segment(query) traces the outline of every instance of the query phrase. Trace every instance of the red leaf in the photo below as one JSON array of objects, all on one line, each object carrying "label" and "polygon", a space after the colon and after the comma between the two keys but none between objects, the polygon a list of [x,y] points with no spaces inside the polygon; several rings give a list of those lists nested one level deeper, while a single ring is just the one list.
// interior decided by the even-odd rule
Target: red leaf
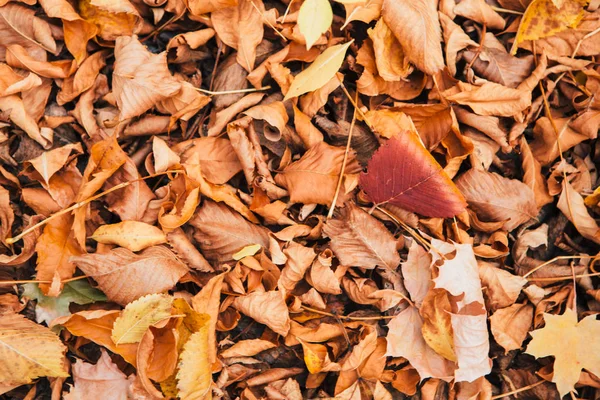
[{"label": "red leaf", "polygon": [[465,210],[466,204],[464,197],[434,158],[424,147],[416,135],[409,131],[404,131],[392,138],[374,154],[368,164],[368,172],[360,175],[360,187],[375,204],[389,203],[428,217],[452,217]]}]

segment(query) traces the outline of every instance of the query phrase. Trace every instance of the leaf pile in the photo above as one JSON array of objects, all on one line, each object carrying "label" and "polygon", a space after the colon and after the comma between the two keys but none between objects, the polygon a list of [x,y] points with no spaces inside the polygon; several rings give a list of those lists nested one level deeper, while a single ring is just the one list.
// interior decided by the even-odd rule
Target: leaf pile
[{"label": "leaf pile", "polygon": [[600,126],[600,2],[577,0],[70,0],[0,0],[0,399],[339,399],[343,400],[436,399],[594,399],[600,397],[600,287],[596,265],[600,248],[600,147],[597,137]]}]

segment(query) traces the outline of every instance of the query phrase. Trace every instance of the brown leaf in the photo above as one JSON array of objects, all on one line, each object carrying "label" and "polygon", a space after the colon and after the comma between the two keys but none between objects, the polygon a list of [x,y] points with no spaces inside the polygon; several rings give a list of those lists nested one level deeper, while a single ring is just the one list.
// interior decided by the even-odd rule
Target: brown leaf
[{"label": "brown leaf", "polygon": [[475,169],[471,169],[457,179],[457,186],[465,196],[469,205],[477,214],[480,218],[490,221],[507,221],[504,226],[507,231],[511,231],[523,223],[537,216],[537,209],[533,192],[528,186],[517,180],[508,179],[497,174]]},{"label": "brown leaf", "polygon": [[304,275],[313,262],[316,256],[316,254],[312,248],[306,247],[292,241],[287,246],[283,251],[287,259],[286,263],[282,271],[277,285],[282,293],[286,293],[292,291],[298,282],[300,282],[304,277]]},{"label": "brown leaf", "polygon": [[400,43],[408,59],[418,68],[428,74],[432,75],[443,69],[444,65],[441,44],[441,31],[436,8],[434,2],[426,0],[420,0],[409,2],[399,2],[391,0],[384,0],[382,14],[383,19],[393,32]]},{"label": "brown leaf", "polygon": [[396,240],[382,223],[352,203],[347,203],[339,217],[327,221],[323,229],[324,234],[331,239],[331,247],[334,253],[343,265],[372,269],[379,266],[394,270],[400,264],[400,258],[396,249]]},{"label": "brown leaf", "polygon": [[360,179],[361,188],[365,191],[370,200],[379,205],[386,203],[398,206],[410,211],[433,217],[451,217],[463,211],[466,205],[463,197],[434,158],[423,146],[416,134],[410,131],[404,131],[399,133],[378,150],[369,162],[367,173],[362,173]]},{"label": "brown leaf", "polygon": [[490,318],[491,331],[497,343],[504,348],[506,353],[512,350],[519,349],[526,338],[532,324],[534,308],[531,304],[521,304],[517,303],[505,308],[497,310]]},{"label": "brown leaf", "polygon": [[117,39],[115,45],[115,60],[113,76],[113,89],[122,119],[130,118],[141,115],[159,102],[177,93],[181,88],[181,84],[172,77],[168,69],[165,54],[152,54],[139,41],[136,36],[122,36]]},{"label": "brown leaf", "polygon": [[505,26],[505,21],[490,5],[483,0],[464,0],[454,7],[453,12],[468,19],[487,25],[488,28],[496,30],[502,30]]},{"label": "brown leaf", "polygon": [[533,131],[534,135],[534,141],[530,144],[531,151],[536,160],[538,160],[542,166],[546,166],[559,157],[560,151],[564,152],[575,146],[585,140],[589,139],[588,137],[575,131],[569,124],[570,118],[555,118],[554,122],[557,132],[555,132],[553,125],[549,118],[542,117],[537,120]]},{"label": "brown leaf", "polygon": [[99,288],[105,293],[110,300],[122,305],[125,305],[145,295],[163,292],[172,288],[182,276],[188,272],[187,266],[177,259],[175,255],[165,247],[159,246],[152,246],[138,254],[134,253],[124,248],[118,248],[102,254],[87,254],[71,258],[70,260],[89,276],[94,278],[98,283]]},{"label": "brown leaf", "polygon": [[486,262],[479,262],[479,276],[483,285],[487,288],[488,299],[492,309],[508,307],[516,301],[523,287],[527,284],[527,280],[517,275],[514,275],[507,271],[495,267],[491,264]]},{"label": "brown leaf", "polygon": [[223,41],[226,45],[238,50],[237,60],[240,65],[249,72],[253,71],[256,57],[256,48],[263,39],[263,22],[261,14],[265,12],[264,6],[262,0],[237,0],[237,4],[227,8],[219,8],[211,13],[211,21],[219,39]]},{"label": "brown leaf", "polygon": [[[280,173],[275,176],[275,182],[289,190],[291,202],[308,204],[315,203],[329,205],[333,200],[345,151],[344,148],[331,146],[324,142],[321,142],[311,148],[297,161],[290,164]],[[356,174],[361,170],[352,152],[348,156],[344,177],[337,204],[342,204],[348,197],[349,192],[353,190],[356,184]]]},{"label": "brown leaf", "polygon": [[476,86],[459,82],[458,85],[460,92],[456,93],[450,93],[455,89],[450,89],[444,93],[446,100],[471,107],[476,114],[487,116],[504,116],[508,117],[516,115],[528,108],[531,104],[531,94],[529,91],[514,89],[494,83],[490,82],[485,83],[481,86]]},{"label": "brown leaf", "polygon": [[600,243],[600,228],[588,212],[585,204],[581,195],[574,190],[570,183],[565,179],[562,184],[562,192],[557,205],[560,210],[573,224],[582,236],[597,243]]},{"label": "brown leaf", "polygon": [[233,260],[232,256],[245,246],[259,244],[265,248],[269,248],[269,240],[267,234],[267,230],[261,226],[250,223],[237,213],[233,211],[225,205],[206,200],[189,222],[195,229],[194,238],[198,243],[203,253],[208,260],[218,262],[224,262]]},{"label": "brown leaf", "polygon": [[252,318],[259,323],[266,325],[275,332],[283,336],[287,335],[290,329],[290,321],[287,306],[284,300],[282,292],[273,291],[267,292],[254,292],[242,297],[238,297],[232,302],[233,307]]}]

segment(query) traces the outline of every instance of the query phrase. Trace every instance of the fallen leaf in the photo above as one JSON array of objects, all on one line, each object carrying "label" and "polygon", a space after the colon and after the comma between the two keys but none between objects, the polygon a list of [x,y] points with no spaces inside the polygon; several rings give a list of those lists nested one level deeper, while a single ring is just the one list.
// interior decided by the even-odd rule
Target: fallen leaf
[{"label": "fallen leaf", "polygon": [[476,114],[486,116],[503,116],[508,117],[516,115],[531,106],[531,92],[523,90],[515,89],[500,85],[496,83],[487,82],[480,86],[471,85],[460,82],[458,86],[460,90],[458,93],[449,93],[444,97],[449,101],[471,107]]},{"label": "fallen leaf", "polygon": [[532,305],[528,304],[519,304],[517,303],[505,308],[497,310],[490,318],[490,325],[491,331],[497,343],[504,348],[506,353],[521,348],[522,344],[526,338],[533,321],[533,317],[534,309]]},{"label": "fallen leaf", "polygon": [[256,321],[267,326],[280,335],[286,336],[290,329],[290,320],[288,311],[282,293],[277,291],[270,291],[268,292],[254,292],[242,297],[237,297],[233,302],[233,307],[245,314],[251,317]]},{"label": "fallen leaf", "polygon": [[600,365],[598,343],[595,339],[599,335],[600,326],[594,315],[589,316],[578,322],[576,313],[568,307],[562,315],[555,315],[544,313],[545,327],[534,331],[530,333],[533,338],[527,347],[526,352],[536,357],[555,356],[552,380],[556,384],[561,397],[575,390],[575,385],[579,379],[583,368],[596,375],[600,374]]},{"label": "fallen leaf", "polygon": [[331,25],[333,18],[333,14],[329,0],[306,0],[301,5],[298,16],[298,24],[300,31],[305,37],[307,49],[310,49],[321,36],[324,33],[328,30]]},{"label": "fallen leaf", "polygon": [[140,298],[128,304],[123,311],[120,317],[115,320],[112,330],[112,339],[116,345],[139,342],[148,327],[159,321],[170,317],[171,313],[171,309],[172,297],[160,294],[152,294]]},{"label": "fallen leaf", "polygon": [[463,197],[453,183],[430,153],[426,150],[416,134],[410,131],[404,131],[399,133],[378,150],[369,162],[366,173],[362,173],[360,179],[360,185],[371,201],[378,205],[388,203],[426,216],[451,217],[463,211],[466,205]]},{"label": "fallen leaf", "polygon": [[528,186],[517,180],[508,179],[497,174],[475,169],[471,169],[457,179],[456,184],[459,189],[464,195],[469,205],[482,219],[490,221],[508,221],[503,225],[507,231],[511,231],[523,223],[537,216],[537,209],[533,192]]},{"label": "fallen leaf", "polygon": [[64,362],[66,348],[57,336],[47,328],[33,322],[18,314],[3,314],[0,320],[0,356],[4,360],[10,360],[0,372],[0,381],[7,385],[13,385],[29,383],[39,377],[69,377]]},{"label": "fallen leaf", "polygon": [[573,224],[582,236],[597,243],[600,243],[600,229],[595,221],[588,212],[582,196],[574,190],[570,183],[565,179],[562,184],[562,192],[557,205],[560,210]]},{"label": "fallen leaf", "polygon": [[331,238],[331,247],[334,253],[343,265],[372,269],[378,266],[385,267],[394,271],[401,261],[396,248],[396,241],[383,224],[363,210],[355,205],[347,203],[338,218],[328,220],[323,229],[324,234]]},{"label": "fallen leaf", "polygon": [[284,101],[318,89],[322,87],[334,77],[345,57],[346,52],[353,41],[348,42],[348,43],[332,46],[319,55],[310,66],[294,77],[294,79],[284,99]]},{"label": "fallen leaf", "polygon": [[187,266],[177,259],[171,251],[161,246],[154,246],[146,249],[138,255],[124,248],[118,248],[104,254],[87,254],[71,258],[71,261],[87,274],[98,282],[98,286],[107,296],[110,300],[122,305],[125,305],[143,296],[161,292],[171,289],[180,278],[188,272]]},{"label": "fallen leaf", "polygon": [[209,349],[208,340],[208,324],[207,323],[191,336],[184,346],[178,366],[177,379],[177,388],[179,391],[179,396],[182,400],[211,398],[212,375],[208,358]]},{"label": "fallen leaf", "polygon": [[115,224],[105,225],[98,228],[90,237],[100,243],[107,244],[114,244],[135,252],[166,242],[166,236],[161,230],[154,226],[138,221],[125,221]]}]

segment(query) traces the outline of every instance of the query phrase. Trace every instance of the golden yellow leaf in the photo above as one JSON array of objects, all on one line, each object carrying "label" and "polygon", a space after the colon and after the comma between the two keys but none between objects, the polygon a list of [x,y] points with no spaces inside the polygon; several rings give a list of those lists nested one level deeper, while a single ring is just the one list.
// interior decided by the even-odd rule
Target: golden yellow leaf
[{"label": "golden yellow leaf", "polygon": [[522,18],[511,52],[514,55],[522,42],[529,40],[535,40],[547,37],[552,36],[569,28],[575,28],[584,16],[584,7],[587,3],[587,0],[564,0],[559,8],[553,0],[534,0],[529,5]]},{"label": "golden yellow leaf", "polygon": [[308,343],[298,339],[302,345],[304,356],[304,360],[308,370],[310,373],[315,374],[320,372],[323,366],[325,359],[328,355],[328,351],[325,345],[314,343]]},{"label": "golden yellow leaf", "polygon": [[158,228],[140,221],[124,221],[119,223],[100,226],[90,237],[100,243],[107,244],[114,244],[123,247],[132,251],[139,251],[151,246],[161,244],[166,242],[166,235]]},{"label": "golden yellow leaf", "polygon": [[170,316],[171,310],[172,297],[167,295],[159,294],[151,294],[143,297],[127,305],[119,318],[115,321],[112,332],[112,338],[115,344],[134,343],[140,340],[148,327],[153,324]]},{"label": "golden yellow leaf", "polygon": [[177,382],[177,386],[181,400],[191,400],[212,399],[211,386],[212,382],[211,367],[209,363],[209,347],[208,338],[209,324],[207,320],[202,327],[190,337],[185,345],[180,357],[180,361],[178,365]]},{"label": "golden yellow leaf", "polygon": [[561,397],[575,390],[575,385],[579,379],[582,368],[598,376],[600,375],[600,334],[600,321],[596,321],[596,315],[591,315],[577,322],[577,312],[567,308],[563,315],[555,315],[544,313],[545,327],[534,331],[530,333],[533,338],[527,348],[526,352],[538,358],[550,356],[555,356],[554,369],[552,380],[556,385]]},{"label": "golden yellow leaf", "polygon": [[346,52],[349,47],[353,42],[352,40],[344,44],[337,45],[330,47],[317,57],[311,65],[303,71],[296,75],[284,99],[284,101],[318,89],[324,86],[336,73],[344,60]]},{"label": "golden yellow leaf", "polygon": [[69,376],[63,365],[63,361],[66,348],[57,336],[47,328],[33,322],[18,314],[5,314],[0,317],[0,358],[2,365],[0,369],[0,382],[5,385],[12,385],[29,383],[34,379],[44,376],[55,377],[65,377]]},{"label": "golden yellow leaf", "polygon": [[254,255],[263,247],[259,244],[254,244],[252,245],[246,246],[236,253],[232,255],[232,258],[237,261],[240,260],[245,257]]},{"label": "golden yellow leaf", "polygon": [[310,49],[321,36],[325,32],[329,29],[333,20],[333,13],[329,0],[306,0],[300,7],[298,18],[298,24],[300,31],[305,37],[307,49]]},{"label": "golden yellow leaf", "polygon": [[136,25],[141,18],[134,7],[127,1],[117,0],[79,0],[79,10],[82,17],[87,21],[96,25],[100,37],[105,40],[115,40],[117,37],[131,35],[135,32]]}]

